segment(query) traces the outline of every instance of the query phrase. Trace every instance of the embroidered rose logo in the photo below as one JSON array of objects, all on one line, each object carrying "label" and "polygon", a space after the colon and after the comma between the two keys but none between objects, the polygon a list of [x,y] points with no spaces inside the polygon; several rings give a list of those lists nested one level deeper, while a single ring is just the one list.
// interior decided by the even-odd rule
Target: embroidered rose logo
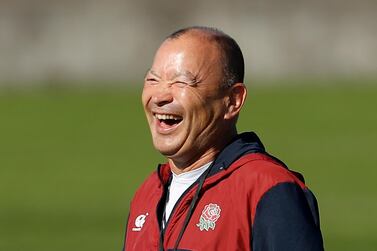
[{"label": "embroidered rose logo", "polygon": [[213,204],[211,203],[207,205],[206,205],[201,214],[199,222],[197,225],[201,231],[205,230],[207,231],[210,229],[214,230],[216,225],[215,222],[219,219],[221,210],[219,206],[217,204]]}]

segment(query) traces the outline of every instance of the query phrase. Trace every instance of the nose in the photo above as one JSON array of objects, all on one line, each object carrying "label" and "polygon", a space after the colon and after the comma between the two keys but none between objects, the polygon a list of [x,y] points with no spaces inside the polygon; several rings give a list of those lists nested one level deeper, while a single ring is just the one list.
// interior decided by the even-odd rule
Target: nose
[{"label": "nose", "polygon": [[161,85],[157,87],[157,91],[156,92],[153,96],[152,99],[155,104],[160,107],[172,102],[173,100],[173,96],[171,90],[171,86],[169,85]]}]

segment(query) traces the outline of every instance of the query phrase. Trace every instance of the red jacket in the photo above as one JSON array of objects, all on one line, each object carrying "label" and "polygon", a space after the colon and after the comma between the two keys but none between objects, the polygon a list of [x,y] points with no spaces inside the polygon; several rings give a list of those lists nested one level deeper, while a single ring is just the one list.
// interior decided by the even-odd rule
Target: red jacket
[{"label": "red jacket", "polygon": [[[161,165],[144,183],[137,191],[131,203],[125,238],[124,249],[128,251],[135,250],[193,250],[259,250],[263,251],[276,250],[323,250],[322,238],[319,226],[318,209],[314,195],[308,190],[303,181],[302,176],[289,170],[282,162],[266,153],[262,144],[254,133],[245,133],[240,135],[220,153],[209,169],[179,199],[172,212],[164,231],[160,231],[163,212],[171,174],[168,164]],[[194,199],[196,204],[191,204]]]}]

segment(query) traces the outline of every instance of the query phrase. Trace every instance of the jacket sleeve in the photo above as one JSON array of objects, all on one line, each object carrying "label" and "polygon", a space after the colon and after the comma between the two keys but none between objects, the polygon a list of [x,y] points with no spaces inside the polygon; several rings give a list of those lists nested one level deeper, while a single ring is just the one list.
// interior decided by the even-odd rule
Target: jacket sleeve
[{"label": "jacket sleeve", "polygon": [[322,237],[318,221],[311,209],[312,208],[306,197],[302,188],[298,184],[287,182],[276,184],[263,195],[258,204],[256,209],[252,231],[252,250],[255,251],[303,251],[320,251],[324,250]]}]

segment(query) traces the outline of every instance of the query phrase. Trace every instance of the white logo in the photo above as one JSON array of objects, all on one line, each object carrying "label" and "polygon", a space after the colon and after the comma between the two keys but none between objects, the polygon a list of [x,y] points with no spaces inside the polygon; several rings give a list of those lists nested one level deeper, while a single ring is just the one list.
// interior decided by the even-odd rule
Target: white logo
[{"label": "white logo", "polygon": [[221,207],[216,204],[211,203],[207,205],[204,208],[200,217],[199,223],[195,225],[199,227],[200,231],[206,230],[207,232],[210,229],[214,230],[216,226],[216,224],[215,222],[219,219],[221,211]]},{"label": "white logo", "polygon": [[148,213],[144,214],[146,215],[142,214],[137,217],[136,216],[135,223],[134,222],[135,226],[136,227],[132,228],[132,231],[141,231],[142,228],[146,220],[146,218],[149,214]]}]

